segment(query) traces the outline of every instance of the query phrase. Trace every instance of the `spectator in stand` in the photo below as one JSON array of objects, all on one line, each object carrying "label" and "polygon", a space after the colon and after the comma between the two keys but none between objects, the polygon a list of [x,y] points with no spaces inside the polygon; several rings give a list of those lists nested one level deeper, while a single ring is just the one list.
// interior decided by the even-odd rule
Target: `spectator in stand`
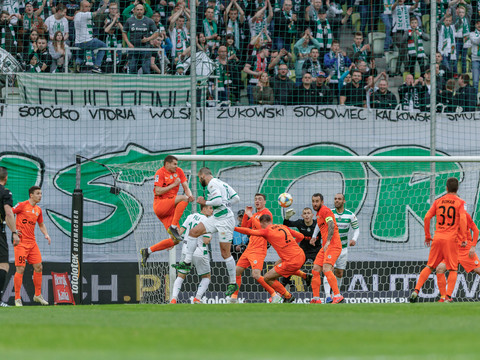
[{"label": "spectator in stand", "polygon": [[365,89],[361,86],[362,76],[361,72],[357,68],[351,72],[352,81],[348,84],[343,87],[340,93],[340,105],[354,106],[359,107],[365,107],[366,103],[366,94]]},{"label": "spectator in stand", "polygon": [[[264,41],[266,40],[266,36],[267,32],[263,30],[268,28],[273,18],[273,10],[271,5],[270,0],[265,0],[264,6],[258,9],[254,16],[249,19],[248,21],[250,29],[251,39],[258,35],[262,35]],[[268,8],[268,15],[265,14]]]},{"label": "spectator in stand", "polygon": [[205,17],[202,22],[203,26],[202,28],[208,46],[211,50],[211,58],[214,58],[217,50],[220,43],[221,38],[219,34],[217,22],[214,19],[214,8],[208,7],[205,12]]},{"label": "spectator in stand", "polygon": [[399,98],[399,102],[403,110],[412,112],[421,110],[421,102],[422,98],[421,85],[418,84],[424,79],[418,78],[415,82],[412,74],[407,74],[405,78],[405,82],[398,89]]},{"label": "spectator in stand", "polygon": [[371,100],[371,108],[394,110],[399,102],[396,97],[392,92],[388,90],[388,81],[385,77],[378,82],[378,89],[374,93]]},{"label": "spectator in stand", "polygon": [[403,64],[406,71],[407,65],[408,58],[407,60],[408,51],[407,44],[404,40],[405,34],[409,30],[410,26],[410,14],[417,8],[419,4],[419,0],[415,0],[414,5],[405,5],[405,0],[396,0],[392,7],[392,17],[393,21],[392,30],[393,41],[398,49],[399,55],[396,66],[393,76],[400,75],[401,67]]},{"label": "spectator in stand", "polygon": [[324,56],[324,65],[325,71],[329,76],[331,78],[330,83],[334,84],[338,83],[340,78],[348,69],[352,64],[351,60],[346,56],[346,52],[341,50],[338,40],[333,40],[332,44],[331,51]]},{"label": "spectator in stand", "polygon": [[385,26],[385,32],[386,36],[384,44],[384,52],[393,51],[392,28],[392,7],[395,1],[396,0],[383,0],[383,12],[381,12],[380,17]]},{"label": "spectator in stand", "polygon": [[369,44],[363,44],[364,39],[362,32],[354,32],[354,41],[351,48],[350,54],[348,55],[352,61],[357,62],[359,59],[367,63],[372,59],[371,54],[371,48]]},{"label": "spectator in stand", "polygon": [[14,15],[10,15],[5,11],[0,12],[0,30],[2,35],[1,40],[0,47],[5,50],[11,54],[17,54],[17,45],[18,45],[16,37],[16,33],[11,23],[11,19],[16,18]]},{"label": "spectator in stand", "polygon": [[19,0],[4,0],[2,3],[1,8],[2,12],[6,12],[9,16],[9,22],[12,26],[16,26],[18,22],[18,21],[21,17],[20,13],[22,12],[21,9],[21,5]]},{"label": "spectator in stand", "polygon": [[372,77],[376,77],[377,75],[376,64],[374,59],[370,59],[370,66],[368,67],[366,62],[362,60],[358,60],[356,63],[356,68],[361,72],[362,76],[361,85],[362,87],[366,86],[367,82],[367,78]]},{"label": "spectator in stand", "polygon": [[47,0],[43,0],[38,10],[34,11],[33,2],[30,1],[25,3],[25,13],[19,18],[21,27],[18,31],[20,44],[19,43],[20,48],[23,48],[23,44],[28,42],[29,37],[32,30],[36,30],[42,34],[47,29],[40,15],[42,14],[46,1]]},{"label": "spectator in stand", "polygon": [[132,3],[127,7],[126,7],[122,13],[123,20],[124,22],[131,17],[135,16],[135,7],[140,4],[144,6],[144,15],[149,18],[151,18],[153,14],[153,11],[149,4],[147,3],[143,0],[136,0]]},{"label": "spectator in stand", "polygon": [[37,51],[38,48],[36,43],[39,37],[39,35],[38,31],[34,30],[30,33],[30,34],[28,43],[24,44],[24,48],[22,56],[25,61],[27,61],[32,53]]},{"label": "spectator in stand", "polygon": [[347,23],[349,18],[353,12],[353,7],[348,7],[344,16],[343,14],[343,10],[340,2],[336,2],[333,0],[326,0],[327,14],[327,19],[332,29],[334,39],[340,39],[340,33],[341,27]]},{"label": "spectator in stand", "polygon": [[287,64],[280,64],[278,68],[278,75],[275,76],[272,82],[273,89],[274,93],[274,101],[275,105],[289,105],[293,104],[294,83],[287,75],[289,71]]},{"label": "spectator in stand", "polygon": [[30,64],[33,56],[38,60],[34,68],[36,72],[42,72],[49,73],[51,72],[52,58],[48,50],[47,40],[43,37],[39,37],[37,41],[37,51],[30,55]]},{"label": "spectator in stand", "polygon": [[[272,76],[274,76],[278,74],[278,68],[280,64],[287,64],[288,67],[293,66],[294,62],[293,59],[293,55],[286,50],[282,49],[279,51],[275,49],[271,51],[271,61],[270,66],[272,67],[271,72]],[[291,75],[290,71],[287,75],[289,78]]]},{"label": "spectator in stand", "polygon": [[[224,20],[226,31],[226,35],[232,34],[234,42],[233,44],[235,48],[238,52],[237,56],[239,61],[245,57],[244,53],[246,46],[247,37],[245,33],[245,14],[241,6],[237,2],[236,0],[232,0],[225,10],[224,15]],[[231,47],[231,45],[227,47]]]},{"label": "spectator in stand", "polygon": [[45,20],[45,25],[47,29],[49,36],[50,44],[54,39],[55,35],[57,31],[61,31],[63,36],[64,42],[68,43],[69,39],[69,23],[66,18],[66,14],[67,10],[64,4],[61,3],[56,5],[56,12]]},{"label": "spectator in stand", "polygon": [[[158,37],[151,41],[151,47],[160,49],[156,52],[151,53],[151,69],[154,73],[159,74],[168,74],[170,70],[170,62],[167,55],[171,50],[172,46],[171,42],[164,32],[160,32]],[[164,73],[162,73],[162,58],[164,57],[164,63]]]},{"label": "spectator in stand", "polygon": [[[165,28],[162,23],[161,20],[162,17],[158,11],[154,11],[151,17],[151,18],[154,22],[159,32],[163,32],[166,34]],[[117,4],[117,8],[118,10],[118,6]],[[110,4],[112,4],[111,2]]]},{"label": "spectator in stand", "polygon": [[[54,35],[53,41],[48,43],[49,52],[53,60],[51,68],[52,72],[64,72],[65,70],[64,65],[65,67],[66,52],[65,43],[62,31],[57,31]],[[71,58],[70,56],[67,58]]]},{"label": "spectator in stand", "polygon": [[476,96],[477,94],[474,88],[469,85],[470,81],[470,76],[467,74],[462,74],[458,79],[458,83],[459,87],[456,93],[456,104],[462,108],[462,112],[473,112],[476,110],[477,98]]},{"label": "spectator in stand", "polygon": [[268,73],[263,71],[260,76],[256,87],[253,88],[253,96],[255,105],[274,105],[274,96],[273,89],[270,87]]},{"label": "spectator in stand", "polygon": [[312,48],[316,48],[320,51],[320,44],[317,39],[312,36],[310,29],[306,29],[304,34],[296,43],[294,47],[294,52],[297,59],[295,65],[296,82],[300,83],[302,76],[303,70],[302,72],[303,65],[307,58],[308,58]]},{"label": "spectator in stand", "polygon": [[331,46],[333,39],[333,33],[330,25],[327,19],[326,8],[322,6],[318,12],[318,18],[316,22],[316,29],[315,38],[318,40],[320,48],[320,58],[324,58],[325,54],[329,52],[331,48]]},{"label": "spectator in stand", "polygon": [[231,99],[234,104],[240,100],[240,93],[242,85],[241,81],[240,60],[240,54],[239,50],[235,46],[235,41],[233,32],[226,35],[225,45],[227,50],[227,57],[229,64],[232,84],[230,86],[231,95]]},{"label": "spectator in stand", "polygon": [[[429,69],[424,72],[423,78],[421,77],[420,76],[419,81],[421,85],[420,89],[421,99],[421,110],[425,112],[429,112],[430,110],[430,99],[432,95],[431,92],[431,74],[430,69]],[[437,85],[437,90],[436,97],[439,98],[441,93],[440,89]]]},{"label": "spectator in stand", "polygon": [[290,50],[293,40],[297,33],[297,14],[293,13],[292,8],[292,0],[284,0],[283,6],[281,11],[276,11],[274,15],[274,31],[273,35],[274,47],[279,50],[283,49]]},{"label": "spectator in stand", "polygon": [[408,72],[413,75],[415,74],[415,66],[418,61],[421,74],[426,70],[425,60],[426,56],[423,45],[423,40],[428,41],[430,38],[430,36],[421,30],[418,26],[418,22],[417,18],[413,17],[410,20],[410,29],[405,33],[404,38],[408,45]]},{"label": "spectator in stand", "polygon": [[76,13],[80,10],[80,1],[76,0],[64,0],[64,4],[67,11],[65,17],[68,21],[69,27],[70,40],[69,38],[70,43],[73,43],[75,34],[74,31],[74,17]]},{"label": "spectator in stand", "polygon": [[455,68],[457,56],[456,53],[455,32],[455,28],[452,24],[452,15],[447,14],[440,25],[438,36],[438,50],[441,54],[443,58],[443,63],[447,69],[451,71],[455,74],[457,74],[457,69]]},{"label": "spectator in stand", "polygon": [[[92,21],[94,17],[104,12],[108,4],[108,0],[103,0],[102,6],[94,13],[90,12],[91,5],[87,0],[82,0],[80,6],[80,11],[74,16],[75,32],[75,46],[80,48],[85,51],[92,51],[99,48],[106,47],[105,43],[93,37],[93,25]],[[94,64],[91,71],[95,73],[102,73],[101,67],[105,52],[104,50],[99,50],[96,55],[94,60]],[[83,61],[81,54],[79,54],[76,59],[76,71],[80,72],[80,66]]]},{"label": "spectator in stand", "polygon": [[310,73],[305,73],[302,78],[302,83],[300,87],[296,88],[294,93],[297,105],[314,105],[318,102],[316,89],[312,86],[313,78]]},{"label": "spectator in stand", "polygon": [[225,45],[221,45],[218,50],[218,56],[215,62],[216,64],[216,74],[218,77],[218,100],[222,102],[228,100],[230,97],[230,88],[232,85],[232,77],[231,70],[230,66],[232,62],[229,61],[227,57],[227,49]]},{"label": "spectator in stand", "polygon": [[[480,16],[477,15],[475,22],[475,30],[469,34],[469,37],[472,45],[471,52],[472,50],[471,57],[471,64],[473,80],[473,87],[478,94],[480,74]],[[438,58],[437,61],[438,64]]]},{"label": "spectator in stand", "polygon": [[310,52],[310,56],[305,61],[302,66],[302,75],[306,72],[310,73],[314,79],[315,79],[322,70],[321,62],[319,60],[319,50],[316,48],[312,48]]},{"label": "spectator in stand", "polygon": [[455,79],[451,79],[447,81],[446,86],[446,90],[439,96],[438,100],[438,104],[443,104],[444,108],[443,112],[448,113],[452,113],[456,112],[457,105],[456,102],[455,93],[454,95],[455,87]]},{"label": "spectator in stand", "polygon": [[[109,5],[109,11],[108,15],[105,19],[104,23],[105,41],[107,47],[116,48],[122,48],[123,32],[123,26],[119,20],[120,19],[120,15],[117,3],[111,2]],[[113,72],[114,68],[114,61],[118,66],[121,61],[122,54],[121,50],[116,52],[116,60],[114,51],[106,51],[106,72]]]},{"label": "spectator in stand", "polygon": [[334,94],[332,90],[328,84],[330,79],[323,71],[317,74],[315,80],[316,84],[315,88],[317,95],[317,104],[322,105],[333,105],[335,102],[335,98]]},{"label": "spectator in stand", "polygon": [[[144,16],[145,12],[145,8],[143,4],[139,3],[134,7],[134,16],[130,17],[125,23],[122,34],[123,39],[129,48],[146,48],[150,46],[150,41],[156,38],[159,34],[153,20]],[[141,67],[143,71],[143,74],[150,74],[151,54],[145,51],[130,51],[128,54],[128,65],[130,74],[134,74],[138,73],[138,68]]]},{"label": "spectator in stand", "polygon": [[455,28],[455,37],[457,60],[459,55],[462,60],[462,74],[466,74],[467,62],[467,56],[468,50],[471,46],[471,42],[469,42],[470,24],[469,20],[471,17],[466,17],[466,8],[464,4],[460,4],[462,5],[456,7],[456,11]]},{"label": "spectator in stand", "polygon": [[[454,77],[454,76],[453,72],[446,67],[443,61],[443,57],[440,52],[436,51],[436,64],[437,66],[438,64],[439,70],[438,76],[443,79],[445,84],[447,80],[448,80]],[[472,67],[473,69],[473,65],[472,63]]]},{"label": "spectator in stand", "polygon": [[262,46],[256,54],[251,56],[248,62],[244,66],[243,70],[248,76],[247,94],[249,101],[249,105],[254,105],[253,93],[253,89],[257,84],[260,76],[262,72],[266,72],[268,66],[269,48],[266,46]]},{"label": "spectator in stand", "polygon": [[185,24],[185,8],[179,7],[170,18],[170,23],[169,27],[170,39],[172,43],[172,55],[173,63],[175,64],[180,61],[181,54],[189,47],[189,32],[187,28],[189,25],[189,20],[186,25]]}]

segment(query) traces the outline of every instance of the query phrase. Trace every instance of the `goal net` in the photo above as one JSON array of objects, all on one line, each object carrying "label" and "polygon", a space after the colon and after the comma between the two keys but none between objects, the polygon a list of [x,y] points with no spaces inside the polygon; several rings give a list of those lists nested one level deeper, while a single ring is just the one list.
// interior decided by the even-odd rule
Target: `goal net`
[{"label": "goal net", "polygon": [[[211,168],[215,176],[231,185],[239,194],[241,201],[231,208],[235,215],[247,206],[253,206],[255,193],[266,194],[266,207],[272,212],[274,223],[282,223],[286,211],[277,204],[277,196],[288,191],[293,197],[292,209],[297,213],[290,220],[301,219],[302,210],[307,207],[311,208],[311,196],[315,193],[323,193],[325,205],[334,209],[334,194],[343,193],[346,199],[345,207],[357,215],[361,235],[355,246],[348,249],[348,260],[340,290],[348,303],[363,303],[404,302],[413,289],[419,273],[426,264],[429,250],[424,244],[423,219],[430,206],[432,197],[437,198],[445,193],[445,183],[450,176],[460,179],[459,196],[466,200],[474,222],[478,222],[477,200],[479,179],[479,162],[436,162],[433,170],[430,162],[395,162],[390,160],[407,156],[430,156],[430,150],[422,147],[402,146],[386,151],[380,150],[365,159],[353,156],[344,148],[325,143],[296,149],[282,157],[275,157],[275,161],[260,161],[262,157],[227,157],[197,156],[197,167],[207,166]],[[152,211],[153,175],[162,163],[155,163],[144,167],[133,164],[122,167],[119,182],[124,191],[134,193],[144,206],[143,215],[134,232],[136,248],[148,247],[169,236]],[[179,244],[171,252],[165,251],[152,254],[145,268],[139,266],[141,303],[165,303],[169,301],[169,291],[175,275],[168,263],[180,260],[181,248]],[[225,303],[224,293],[228,280],[226,269],[219,249],[218,238],[214,235],[210,248],[212,281],[203,299],[205,303]],[[461,302],[479,299],[479,278],[475,273],[466,273],[461,266],[453,296]],[[270,295],[251,277],[251,272],[248,268],[243,275],[238,302],[266,302]],[[193,270],[184,283],[178,302],[192,302],[200,280]],[[312,292],[299,277],[293,277],[290,289],[298,302],[310,302]],[[420,291],[420,301],[434,301],[439,294],[434,273]],[[269,247],[262,274],[272,268],[278,256],[273,248]],[[179,166],[190,172],[192,156],[179,154]],[[303,267],[304,272],[311,272],[313,265],[310,260]],[[133,180],[140,172],[145,180],[141,184]],[[232,247],[232,253],[236,260],[242,254]],[[204,195],[204,189],[197,184],[197,195]],[[182,219],[192,210],[189,205]],[[379,161],[379,157],[388,157],[388,161]],[[436,156],[445,158],[445,154],[438,152]],[[324,297],[323,281],[320,295]],[[301,161],[290,161],[296,156]],[[125,206],[133,209],[136,204]],[[354,235],[351,229],[349,239]]]}]

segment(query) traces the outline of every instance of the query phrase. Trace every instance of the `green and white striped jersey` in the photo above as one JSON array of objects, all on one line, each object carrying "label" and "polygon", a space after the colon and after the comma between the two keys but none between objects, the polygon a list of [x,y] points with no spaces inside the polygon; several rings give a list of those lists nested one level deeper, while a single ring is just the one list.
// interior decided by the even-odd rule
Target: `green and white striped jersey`
[{"label": "green and white striped jersey", "polygon": [[[355,230],[359,228],[358,221],[355,214],[351,211],[347,209],[344,209],[343,213],[338,213],[335,207],[331,210],[334,214],[337,224],[342,245],[342,249],[348,246],[348,235],[350,227]],[[357,240],[355,237],[355,235],[353,240]]]},{"label": "green and white striped jersey", "polygon": [[230,213],[233,217],[233,213],[230,207],[230,203],[238,202],[239,198],[235,190],[231,186],[224,182],[216,178],[212,178],[207,185],[206,196],[207,205],[212,205],[213,209],[213,216],[218,217],[222,217],[227,215]]}]

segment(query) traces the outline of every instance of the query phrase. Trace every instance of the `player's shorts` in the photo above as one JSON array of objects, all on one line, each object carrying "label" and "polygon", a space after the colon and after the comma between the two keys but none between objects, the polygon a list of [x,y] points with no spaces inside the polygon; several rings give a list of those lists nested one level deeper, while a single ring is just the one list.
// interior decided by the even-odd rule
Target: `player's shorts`
[{"label": "player's shorts", "polygon": [[447,270],[458,270],[458,246],[457,242],[450,239],[440,238],[434,238],[432,242],[427,265],[427,266],[434,269],[443,261],[445,263]]},{"label": "player's shorts", "polygon": [[347,263],[348,259],[348,247],[344,247],[346,248],[342,248],[342,250],[336,262],[334,267],[338,269],[345,270],[346,268]]},{"label": "player's shorts", "polygon": [[458,261],[460,265],[464,268],[467,273],[469,273],[475,269],[480,267],[480,261],[477,254],[475,254],[473,258],[469,257],[469,249],[464,248],[459,250],[459,254]]},{"label": "player's shorts", "polygon": [[274,269],[280,276],[284,277],[288,277],[295,274],[299,269],[301,269],[306,260],[304,252],[302,251],[299,255],[289,261],[282,260],[282,262],[275,266]]},{"label": "player's shorts", "polygon": [[173,219],[175,211],[175,197],[171,198],[161,199],[154,199],[153,208],[154,212],[159,220],[161,221],[166,229],[172,224]]},{"label": "player's shorts", "polygon": [[266,256],[266,253],[257,253],[249,252],[247,247],[247,249],[241,256],[238,261],[236,265],[240,267],[245,268],[251,267],[252,269],[261,270],[263,269],[264,260]]},{"label": "player's shorts", "polygon": [[8,244],[7,242],[5,230],[3,228],[1,229],[0,230],[0,263],[8,263],[9,259],[8,248]]},{"label": "player's shorts", "polygon": [[207,233],[211,233],[218,232],[219,236],[219,243],[225,243],[232,242],[233,238],[233,233],[235,225],[235,219],[232,213],[228,213],[230,214],[220,217],[211,216],[202,222],[205,227]]},{"label": "player's shorts", "polygon": [[323,247],[320,249],[314,262],[315,265],[323,266],[325,264],[329,264],[333,266],[334,266],[336,262],[342,251],[342,249],[341,244],[336,246],[331,244],[328,247],[326,252],[325,252]]},{"label": "player's shorts", "polygon": [[26,266],[26,261],[30,264],[38,264],[42,262],[41,254],[38,246],[36,242],[23,242],[21,241],[19,245],[15,246],[14,247],[15,262],[15,266]]},{"label": "player's shorts", "polygon": [[[193,255],[192,262],[193,266],[195,267],[196,271],[199,276],[205,275],[210,273],[211,270],[210,265],[210,257],[208,253],[208,251],[205,255],[203,250],[199,248],[196,248]],[[185,275],[189,273],[188,271],[182,270],[178,270],[179,273],[185,274]],[[185,257],[185,253],[182,253],[181,261],[184,261]]]}]

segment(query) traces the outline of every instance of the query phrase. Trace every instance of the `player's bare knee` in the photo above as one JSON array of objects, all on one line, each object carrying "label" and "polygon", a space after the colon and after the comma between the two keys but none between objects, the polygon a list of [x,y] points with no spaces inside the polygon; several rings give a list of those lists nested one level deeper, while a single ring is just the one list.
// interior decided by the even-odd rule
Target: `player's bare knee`
[{"label": "player's bare knee", "polygon": [[176,275],[180,278],[185,279],[186,278],[186,274],[180,273],[179,273]]},{"label": "player's bare knee", "polygon": [[237,266],[236,269],[236,276],[241,276],[243,273],[245,269],[246,268],[244,268]]},{"label": "player's bare knee", "polygon": [[16,272],[20,274],[23,274],[25,269],[25,267],[23,266],[16,266]]},{"label": "player's bare knee", "polygon": [[344,272],[342,269],[335,269],[334,272],[336,277],[339,278],[343,278]]},{"label": "player's bare knee", "polygon": [[320,266],[316,264],[315,263],[312,271],[321,272],[321,270],[322,270]]},{"label": "player's bare knee", "polygon": [[256,280],[258,280],[261,276],[261,275],[260,271],[252,271],[252,277]]},{"label": "player's bare knee", "polygon": [[35,272],[42,272],[43,270],[43,268],[42,263],[38,263],[40,264],[33,264],[33,268]]},{"label": "player's bare knee", "polygon": [[206,274],[201,276],[202,278],[206,278],[211,279],[211,274]]}]

